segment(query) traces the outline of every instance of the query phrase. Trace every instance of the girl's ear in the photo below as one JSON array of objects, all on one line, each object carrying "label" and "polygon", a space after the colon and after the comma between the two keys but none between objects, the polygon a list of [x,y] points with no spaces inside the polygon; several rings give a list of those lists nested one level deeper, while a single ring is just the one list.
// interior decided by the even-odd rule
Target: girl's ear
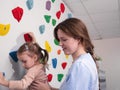
[{"label": "girl's ear", "polygon": [[34,55],[33,57],[34,61],[37,61],[38,58],[37,55]]}]

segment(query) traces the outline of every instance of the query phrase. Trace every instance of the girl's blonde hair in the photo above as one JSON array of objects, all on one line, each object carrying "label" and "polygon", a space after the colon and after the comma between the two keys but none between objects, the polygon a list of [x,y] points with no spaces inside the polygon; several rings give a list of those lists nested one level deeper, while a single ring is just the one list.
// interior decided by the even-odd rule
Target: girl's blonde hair
[{"label": "girl's blonde hair", "polygon": [[23,52],[28,51],[31,53],[31,56],[35,54],[38,56],[38,61],[41,61],[39,62],[43,64],[43,65],[47,64],[47,63],[49,56],[47,51],[39,46],[37,43],[27,42],[25,43],[18,49],[17,54],[18,55],[22,54]]}]

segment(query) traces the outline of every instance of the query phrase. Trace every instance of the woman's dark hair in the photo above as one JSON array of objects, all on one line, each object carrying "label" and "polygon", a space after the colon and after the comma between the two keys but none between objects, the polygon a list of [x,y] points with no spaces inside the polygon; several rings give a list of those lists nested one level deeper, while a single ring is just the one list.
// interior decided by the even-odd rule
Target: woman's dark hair
[{"label": "woman's dark hair", "polygon": [[79,39],[84,48],[86,52],[91,54],[94,60],[95,60],[94,51],[94,46],[91,41],[90,37],[88,33],[88,31],[85,25],[80,19],[74,18],[69,18],[65,20],[60,23],[55,27],[54,31],[54,35],[55,39],[57,39],[59,42],[58,33],[57,35],[58,29],[62,30],[65,34],[72,37],[76,39]]}]

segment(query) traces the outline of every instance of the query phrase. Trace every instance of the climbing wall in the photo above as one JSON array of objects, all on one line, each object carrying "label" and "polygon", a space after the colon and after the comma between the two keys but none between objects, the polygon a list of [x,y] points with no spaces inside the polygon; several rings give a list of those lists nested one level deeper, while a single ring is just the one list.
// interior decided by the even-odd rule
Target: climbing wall
[{"label": "climbing wall", "polygon": [[[68,70],[71,64],[71,57],[64,54],[64,53],[59,45],[59,43],[58,41],[54,39],[53,34],[54,27],[60,22],[65,19],[68,18],[72,17],[72,13],[70,11],[66,6],[64,2],[61,1],[63,0],[13,0],[15,1],[7,0],[1,0],[0,3],[0,72],[2,72],[6,79],[10,80],[17,79],[21,79],[25,72],[25,70],[22,66],[21,68],[21,64],[19,61],[16,56],[17,49],[24,43],[27,41],[25,40],[29,40],[31,39],[27,36],[27,32],[33,32],[35,35],[37,41],[40,45],[42,47],[46,49],[49,53],[50,58],[49,59],[48,63],[49,65],[49,69],[46,70],[46,72],[48,76],[48,80],[50,84],[54,87],[59,87],[63,81]],[[9,90],[9,89],[0,85],[0,90]]]}]

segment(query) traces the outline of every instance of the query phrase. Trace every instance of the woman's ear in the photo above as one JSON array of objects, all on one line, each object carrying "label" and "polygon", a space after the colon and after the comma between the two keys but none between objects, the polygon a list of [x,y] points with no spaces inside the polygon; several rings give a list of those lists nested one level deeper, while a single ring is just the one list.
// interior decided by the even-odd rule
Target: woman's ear
[{"label": "woman's ear", "polygon": [[81,40],[80,39],[76,39],[78,42],[78,44],[81,44]]}]

